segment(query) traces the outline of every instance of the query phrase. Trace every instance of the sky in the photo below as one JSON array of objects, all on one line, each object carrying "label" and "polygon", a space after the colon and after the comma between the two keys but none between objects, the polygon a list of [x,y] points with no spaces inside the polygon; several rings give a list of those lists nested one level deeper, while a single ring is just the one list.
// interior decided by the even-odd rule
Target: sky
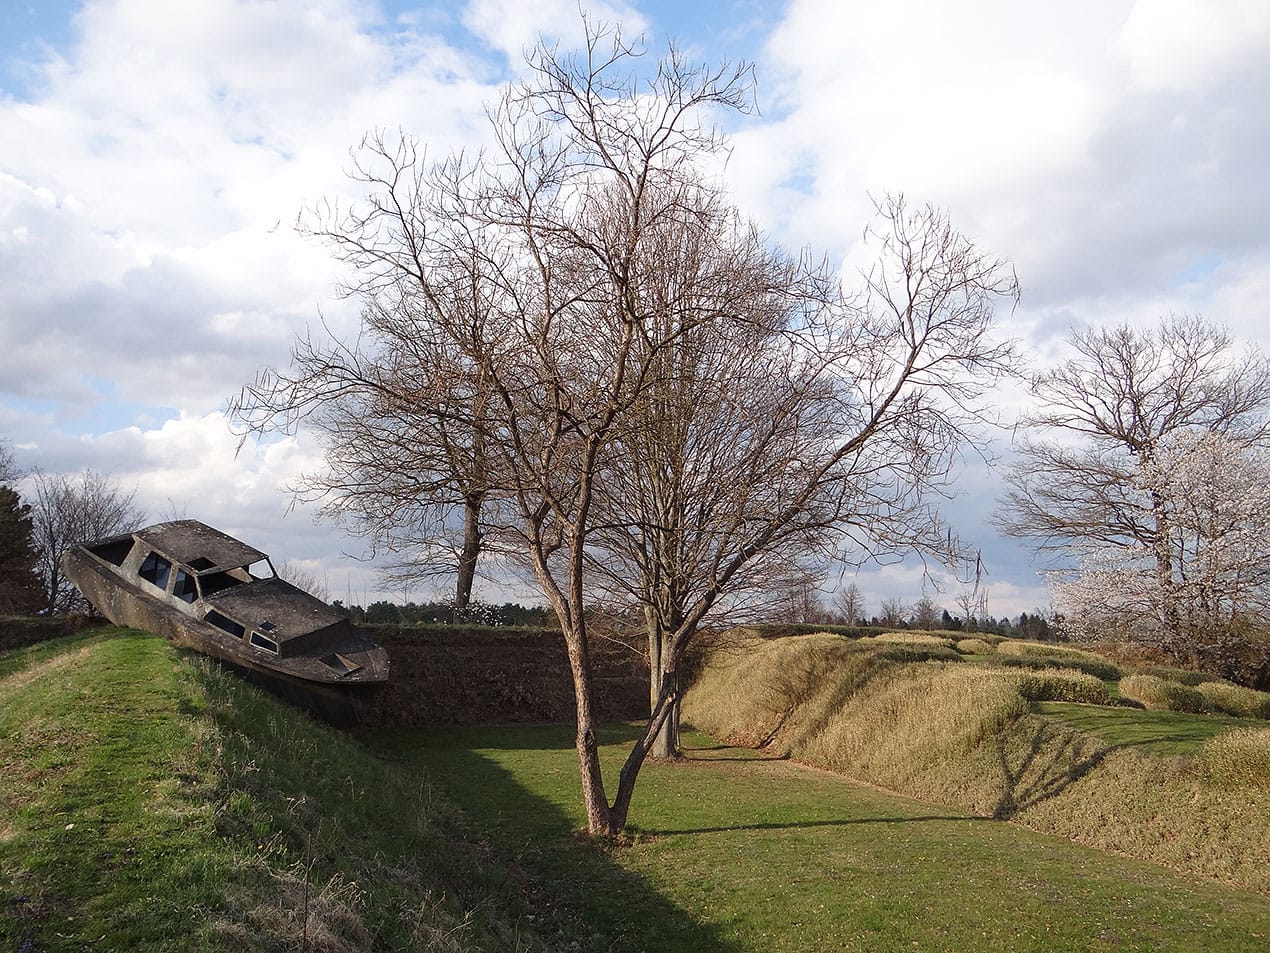
[{"label": "sky", "polygon": [[[523,71],[523,50],[543,36],[568,50],[581,36],[577,0],[438,0],[0,0],[0,433],[21,465],[51,472],[108,471],[153,518],[198,517],[307,570],[343,601],[429,599],[434,591],[382,591],[362,544],[287,493],[297,475],[323,465],[313,433],[240,444],[224,417],[225,403],[265,365],[287,366],[292,341],[324,320],[339,333],[356,329],[357,305],[337,295],[339,273],[327,249],[295,232],[297,215],[325,198],[359,198],[347,175],[351,150],[372,130],[404,130],[439,155],[484,141],[484,106]],[[646,37],[653,54],[670,41],[703,62],[752,61],[757,79],[757,111],[725,120],[732,147],[725,175],[735,201],[780,243],[848,266],[859,259],[872,196],[891,191],[940,206],[979,247],[1012,261],[1022,288],[1021,304],[999,322],[1037,369],[1061,360],[1070,330],[1127,321],[1146,328],[1168,314],[1196,314],[1230,327],[1238,339],[1270,350],[1270,108],[1270,3],[1256,0],[1080,0],[1057,5],[999,0],[856,2],[852,0],[584,3],[590,15]],[[1049,603],[1031,547],[1002,537],[989,522],[1000,487],[1000,470],[968,458],[945,516],[985,556],[988,613],[1012,616]],[[954,611],[958,581],[935,571],[936,591],[913,560],[851,574],[873,612],[882,598],[916,599],[923,591]],[[1008,420],[1022,408],[1022,390],[1003,390],[999,401]],[[489,580],[477,596],[530,599]],[[1011,434],[992,435],[998,458],[1009,460]]]}]

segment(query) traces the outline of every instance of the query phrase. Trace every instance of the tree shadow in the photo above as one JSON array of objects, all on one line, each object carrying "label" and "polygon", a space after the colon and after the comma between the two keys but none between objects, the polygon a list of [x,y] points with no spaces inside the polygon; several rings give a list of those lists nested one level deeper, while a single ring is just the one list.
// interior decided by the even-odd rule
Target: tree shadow
[{"label": "tree shadow", "polygon": [[640,830],[651,836],[691,835],[735,832],[739,831],[794,830],[828,827],[842,827],[883,824],[910,824],[926,822],[971,821],[990,821],[992,818],[961,815],[924,815],[913,816],[828,819],[809,821],[797,821],[778,823],[762,823],[709,827],[674,829]]},{"label": "tree shadow", "polygon": [[[559,805],[533,792],[479,749],[559,750],[573,747],[573,726],[513,726],[495,738],[489,728],[367,733],[362,740],[383,758],[419,768],[448,801],[460,808],[470,838],[511,874],[533,913],[534,930],[561,949],[615,953],[692,953],[703,950],[726,952],[740,949],[723,939],[717,928],[703,923],[662,895],[644,876],[624,868],[612,856],[616,846],[590,839]],[[640,726],[604,725],[599,732],[602,745],[633,738]],[[570,761],[566,770],[556,759],[543,760],[543,772],[567,770],[575,781],[577,764]]]},{"label": "tree shadow", "polygon": [[1063,730],[1042,721],[1021,748],[1008,749],[1005,736],[997,736],[995,747],[1002,778],[1002,790],[991,817],[1000,820],[1009,820],[1028,808],[1058,795],[1098,766],[1117,746],[1108,746],[1073,732]]}]

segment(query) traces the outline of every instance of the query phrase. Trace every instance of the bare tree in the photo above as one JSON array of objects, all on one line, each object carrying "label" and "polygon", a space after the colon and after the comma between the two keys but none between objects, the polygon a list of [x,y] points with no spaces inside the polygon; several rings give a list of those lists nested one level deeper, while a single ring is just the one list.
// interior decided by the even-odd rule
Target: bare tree
[{"label": "bare tree", "polygon": [[987,594],[977,582],[972,586],[968,586],[959,593],[956,599],[957,606],[961,610],[964,628],[968,632],[978,631],[981,621],[986,615],[986,600]]},{"label": "bare tree", "polygon": [[[1162,447],[1182,435],[1212,433],[1247,447],[1265,446],[1270,437],[1270,363],[1257,350],[1238,351],[1228,331],[1194,317],[1171,317],[1149,332],[1125,326],[1074,333],[1071,342],[1078,356],[1034,379],[1032,389],[1042,408],[1023,422],[1018,461],[1007,472],[1008,491],[997,513],[997,523],[1010,535],[1034,539],[1042,550],[1071,561],[1113,551],[1148,559],[1160,593],[1174,591],[1182,555],[1178,548],[1171,501],[1159,488],[1143,492],[1142,474],[1155,466]],[[1158,630],[1180,634],[1183,627],[1183,609],[1170,599],[1158,603]]]},{"label": "bare tree", "polygon": [[864,616],[864,595],[857,583],[853,582],[835,592],[834,608],[840,622],[846,625],[858,625]]},{"label": "bare tree", "polygon": [[676,296],[655,296],[671,306],[649,310],[674,324],[683,313],[719,316],[682,334],[657,364],[645,397],[615,430],[612,460],[596,499],[601,518],[591,548],[613,578],[624,578],[648,617],[653,699],[671,698],[666,730],[653,745],[657,755],[674,753],[678,662],[702,621],[725,619],[773,592],[806,590],[807,567],[835,558],[850,563],[916,550],[950,562],[968,561],[971,554],[944,530],[932,503],[946,484],[955,450],[973,437],[983,382],[1012,368],[1012,350],[987,336],[995,302],[1015,295],[1014,277],[1003,261],[979,253],[933,207],[911,208],[900,195],[877,202],[877,219],[867,232],[878,254],[858,296],[844,296],[836,279],[802,260],[793,260],[755,245],[752,230],[720,246],[719,265],[663,268],[677,279]]},{"label": "bare tree", "polygon": [[[933,517],[928,498],[942,487],[956,452],[974,432],[986,383],[1011,367],[1012,350],[990,338],[994,302],[1017,292],[1007,266],[974,250],[935,209],[910,209],[900,197],[879,202],[878,261],[857,298],[845,297],[828,274],[775,253],[725,205],[700,164],[722,144],[701,111],[746,108],[748,70],[691,67],[673,48],[645,85],[627,73],[639,53],[614,32],[589,25],[586,54],[567,58],[541,47],[530,58],[532,79],[507,93],[490,113],[496,146],[488,155],[450,157],[425,168],[415,148],[369,143],[376,192],[368,208],[334,218],[322,232],[359,272],[368,340],[354,344],[301,344],[295,373],[267,372],[235,402],[235,413],[252,431],[292,425],[306,414],[324,428],[346,481],[321,488],[349,500],[381,478],[438,518],[460,502],[462,477],[446,464],[442,426],[479,447],[482,543],[519,556],[532,571],[560,622],[576,694],[578,757],[589,830],[607,836],[623,829],[640,768],[678,706],[682,657],[703,622],[781,574],[789,556],[859,547],[886,553],[915,548],[956,558],[961,549]],[[660,650],[659,685],[649,719],[622,767],[612,803],[606,793],[596,745],[586,596],[598,582],[634,594]],[[386,436],[394,474],[340,462],[348,418],[390,422],[365,433]],[[737,343],[764,373],[771,393],[754,412],[743,401],[761,392],[744,380],[728,391]],[[628,498],[622,486],[648,489]]]},{"label": "bare tree", "polygon": [[51,614],[85,610],[88,604],[62,572],[62,557],[76,544],[129,531],[145,521],[145,513],[135,505],[135,489],[126,492],[108,475],[88,469],[77,475],[49,474],[37,469],[32,472],[34,540],[39,552],[38,570],[44,587],[43,611]]},{"label": "bare tree", "polygon": [[924,630],[932,630],[938,628],[942,620],[942,608],[938,605],[928,595],[923,595],[911,608],[910,622],[913,628]]},{"label": "bare tree", "polygon": [[17,481],[22,474],[14,459],[11,446],[8,441],[0,441],[0,485],[9,485]]},{"label": "bare tree", "polygon": [[329,602],[330,597],[329,588],[325,580],[319,577],[316,572],[295,561],[285,560],[276,567],[277,575],[286,581],[325,602]]},{"label": "bare tree", "polygon": [[882,599],[880,607],[879,620],[884,626],[897,627],[903,625],[910,609],[903,600],[897,597],[889,597]]}]

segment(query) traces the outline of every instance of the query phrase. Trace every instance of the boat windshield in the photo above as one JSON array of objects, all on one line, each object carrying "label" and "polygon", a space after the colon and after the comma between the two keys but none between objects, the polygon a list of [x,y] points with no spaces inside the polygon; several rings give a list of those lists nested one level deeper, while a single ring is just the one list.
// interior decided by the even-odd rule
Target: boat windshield
[{"label": "boat windshield", "polygon": [[174,585],[173,594],[178,598],[188,603],[193,603],[198,597],[198,590],[195,576],[184,569],[178,569]]},{"label": "boat windshield", "polygon": [[204,598],[221,591],[250,582],[252,578],[245,568],[237,568],[199,576],[199,584]]}]

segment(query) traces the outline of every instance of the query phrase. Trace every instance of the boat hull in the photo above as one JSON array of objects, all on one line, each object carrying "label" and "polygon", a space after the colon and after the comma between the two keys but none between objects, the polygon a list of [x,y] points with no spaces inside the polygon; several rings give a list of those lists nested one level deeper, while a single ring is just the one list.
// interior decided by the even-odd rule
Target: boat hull
[{"label": "boat hull", "polygon": [[248,679],[332,724],[343,727],[355,725],[386,678],[386,663],[382,672],[360,681],[320,681],[285,670],[288,659],[256,657],[264,654],[244,647],[241,641],[200,619],[184,613],[163,601],[128,586],[110,567],[80,546],[65,554],[62,570],[103,617],[117,625],[155,633],[178,645],[220,661]]}]

